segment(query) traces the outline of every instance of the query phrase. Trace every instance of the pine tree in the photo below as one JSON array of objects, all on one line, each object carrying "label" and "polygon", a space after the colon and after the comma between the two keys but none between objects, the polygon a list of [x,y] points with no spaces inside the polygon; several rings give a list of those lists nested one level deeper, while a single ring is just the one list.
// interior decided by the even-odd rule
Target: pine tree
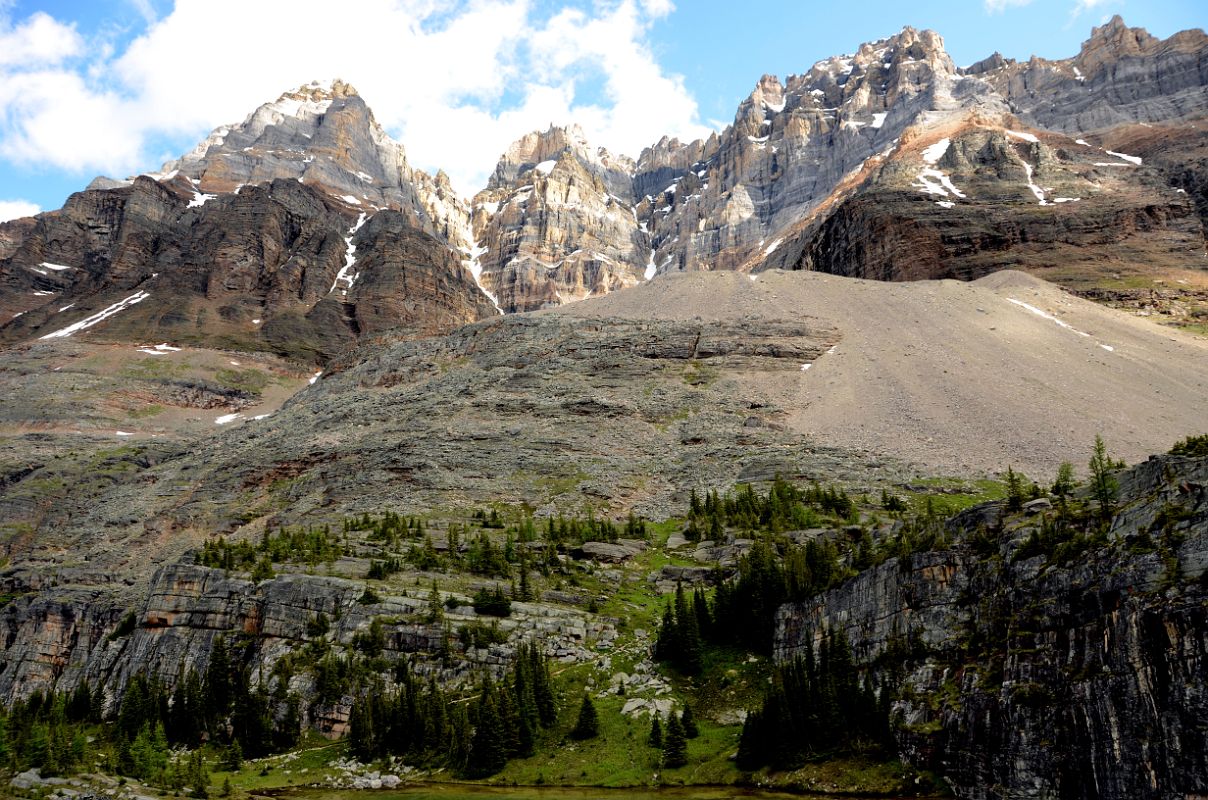
[{"label": "pine tree", "polygon": [[687,739],[696,739],[699,735],[699,729],[697,725],[690,705],[685,702],[680,721]]},{"label": "pine tree", "polygon": [[1118,489],[1118,483],[1115,478],[1110,472],[1114,465],[1107,453],[1105,444],[1101,437],[1097,435],[1089,465],[1091,476],[1091,493],[1099,505],[1101,519],[1106,521],[1111,518]]},{"label": "pine tree", "polygon": [[674,768],[687,765],[687,743],[683,727],[677,715],[673,713],[669,716],[667,729],[663,743],[663,767],[668,768]]},{"label": "pine tree", "polygon": [[1023,492],[1022,481],[1019,475],[1009,466],[1006,478],[1007,488],[1007,496],[1006,509],[1013,512],[1021,510],[1023,502]]},{"label": "pine tree", "polygon": [[505,735],[496,702],[494,687],[489,682],[484,685],[478,702],[476,718],[466,770],[469,777],[485,777],[498,773],[506,764]]},{"label": "pine tree", "polygon": [[1063,500],[1073,491],[1077,484],[1075,478],[1073,465],[1068,462],[1062,462],[1059,466],[1056,478],[1051,490],[1052,494]]},{"label": "pine tree", "polygon": [[571,731],[571,737],[576,739],[583,740],[594,738],[599,735],[598,715],[589,695],[585,693],[583,699],[575,728]]},{"label": "pine tree", "polygon": [[650,731],[648,737],[648,742],[650,746],[661,750],[663,746],[663,732],[660,717],[657,712],[652,715],[652,722]]}]

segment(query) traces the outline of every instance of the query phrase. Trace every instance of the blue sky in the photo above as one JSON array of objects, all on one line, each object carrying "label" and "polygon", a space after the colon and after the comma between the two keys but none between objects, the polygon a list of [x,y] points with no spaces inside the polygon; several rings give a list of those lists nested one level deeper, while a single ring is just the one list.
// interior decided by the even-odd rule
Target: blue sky
[{"label": "blue sky", "polygon": [[760,75],[805,72],[814,62],[911,26],[939,31],[956,63],[964,66],[997,50],[1012,58],[1073,56],[1094,25],[1115,13],[1163,38],[1183,28],[1208,27],[1208,3],[1183,0],[922,0],[906,3],[877,0],[840,4],[791,0],[744,3],[722,0],[346,0],[336,7],[324,0],[0,0],[0,218],[36,208],[55,208],[98,173],[121,176],[156,169],[163,161],[189,149],[215,126],[240,120],[255,106],[314,78],[342,77],[356,85],[389,132],[404,143],[415,166],[446,169],[465,194],[477,190],[507,144],[529,130],[579,121],[593,143],[634,156],[665,132],[687,140],[727,124]]}]

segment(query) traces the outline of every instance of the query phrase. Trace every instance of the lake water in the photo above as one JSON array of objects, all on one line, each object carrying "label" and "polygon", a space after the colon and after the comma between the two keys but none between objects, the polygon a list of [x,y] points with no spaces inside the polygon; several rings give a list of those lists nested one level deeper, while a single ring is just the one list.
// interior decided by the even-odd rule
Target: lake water
[{"label": "lake water", "polygon": [[[751,800],[797,800],[821,796],[762,791],[740,787],[714,786],[653,789],[649,788],[613,789],[566,787],[502,787],[436,784],[377,791],[343,790],[292,790],[281,796],[303,800],[341,800],[355,798],[363,800],[729,800],[733,798],[747,798]],[[862,800],[856,797],[845,796],[846,800]]]}]

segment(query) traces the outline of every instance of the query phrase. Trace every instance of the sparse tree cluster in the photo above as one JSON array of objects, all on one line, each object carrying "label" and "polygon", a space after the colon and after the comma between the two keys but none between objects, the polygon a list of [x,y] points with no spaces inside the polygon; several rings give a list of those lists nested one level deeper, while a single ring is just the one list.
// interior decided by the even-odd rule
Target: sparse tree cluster
[{"label": "sparse tree cluster", "polygon": [[758,493],[749,485],[743,485],[733,492],[722,495],[715,490],[706,493],[702,500],[694,489],[690,494],[688,520],[684,535],[692,541],[721,539],[728,527],[744,531],[778,533],[788,530],[816,527],[825,515],[847,520],[856,513],[855,503],[844,491],[815,484],[805,489],[801,489],[777,477],[765,495]]},{"label": "sparse tree cluster", "polygon": [[360,760],[369,761],[390,755],[403,757],[410,763],[449,767],[470,777],[485,777],[500,771],[510,758],[532,755],[539,730],[550,727],[557,721],[557,708],[547,662],[534,643],[521,648],[507,682],[484,681],[470,703],[452,702],[454,698],[432,681],[420,682],[402,661],[396,668],[393,690],[376,681],[359,694],[350,712],[349,748]]},{"label": "sparse tree cluster", "polygon": [[870,684],[860,680],[846,637],[840,632],[824,635],[817,659],[810,651],[790,664],[778,668],[759,710],[750,712],[744,725],[738,752],[738,763],[741,769],[750,770],[765,766],[781,769],[796,768],[810,758],[867,751],[892,746],[889,719],[890,692],[884,687],[878,694]]}]

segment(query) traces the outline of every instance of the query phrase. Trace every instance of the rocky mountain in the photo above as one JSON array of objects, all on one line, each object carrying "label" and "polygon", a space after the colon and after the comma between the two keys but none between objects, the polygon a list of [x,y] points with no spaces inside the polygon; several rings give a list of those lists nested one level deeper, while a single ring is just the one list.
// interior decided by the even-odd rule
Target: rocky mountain
[{"label": "rocky mountain", "polygon": [[72,196],[62,210],[7,227],[0,267],[0,302],[13,317],[2,334],[8,341],[73,335],[103,321],[104,336],[138,341],[169,340],[274,352],[304,363],[323,363],[333,354],[383,330],[404,327],[417,336],[447,331],[495,312],[454,249],[463,243],[469,217],[443,176],[433,179],[408,166],[402,149],[384,133],[354,89],[338,81],[329,86],[308,85],[256,110],[241,125],[221,127],[189,154],[166,165],[163,172],[126,181],[99,179],[87,190]]},{"label": "rocky mountain", "polygon": [[[132,674],[149,671],[171,685],[186,667],[205,668],[218,636],[238,637],[248,670],[307,700],[307,723],[328,734],[344,730],[351,698],[326,696],[284,656],[317,637],[325,653],[358,653],[374,623],[387,628],[373,649],[455,684],[477,670],[501,671],[521,638],[539,637],[557,658],[598,664],[631,621],[590,610],[629,583],[659,591],[732,560],[744,547],[733,530],[667,575],[601,565],[575,572],[563,552],[545,593],[492,633],[468,603],[475,592],[503,584],[421,566],[376,598],[366,575],[382,557],[409,560],[348,522],[391,511],[435,525],[423,547],[451,553],[460,530],[487,529],[471,510],[618,520],[680,514],[692,492],[774,480],[834,484],[860,498],[926,487],[980,495],[987,476],[1011,468],[1043,483],[1101,433],[1119,456],[1135,462],[1200,429],[1208,414],[1205,340],[1117,310],[1190,315],[1208,305],[1204,34],[1190,31],[1161,42],[1114,19],[1066,61],[952,63],[938,34],[908,29],[783,80],[765,75],[727,129],[697,143],[662,139],[634,160],[591,147],[577,127],[554,127],[518,139],[472,201],[414,167],[346,83],[308,84],[265,105],[151,176],[97,180],[60,209],[0,227],[0,550],[0,698],[91,683],[113,708]],[[1202,795],[1203,755],[1186,738],[1203,731],[1203,461],[1158,458],[1132,470],[1107,539],[1029,556],[1054,521],[986,505],[955,520],[936,546],[887,562],[780,616],[778,658],[788,660],[824,628],[844,627],[865,665],[920,641],[899,706],[899,745],[912,762],[945,773],[964,797],[997,785],[1039,796],[1146,795],[1145,778]],[[207,564],[198,549],[217,538],[252,544],[289,525],[342,526],[341,555],[321,568],[297,559],[270,576]],[[863,520],[871,537],[900,535],[878,508]],[[645,665],[649,646],[631,625],[625,658]],[[405,587],[455,580],[437,604]],[[799,539],[852,536],[852,528],[795,532]],[[1053,755],[1044,741],[1075,741],[1077,756]],[[467,629],[452,639],[431,604]]]},{"label": "rocky mountain", "polygon": [[[493,255],[482,262],[484,283],[501,288],[504,309],[519,310],[577,299],[670,271],[781,267],[896,280],[926,277],[973,277],[1007,266],[1028,269],[1095,297],[1137,278],[1149,293],[1181,280],[1198,308],[1203,290],[1204,216],[1202,158],[1189,162],[1183,154],[1201,147],[1203,135],[1186,120],[1203,115],[1208,84],[1200,64],[1208,44],[1203,32],[1187,31],[1161,42],[1117,19],[1093,32],[1077,57],[1055,63],[1036,58],[1023,65],[992,57],[964,70],[953,65],[938,34],[910,29],[823,62],[784,81],[765,75],[723,133],[688,145],[666,139],[642,153],[624,182],[617,173],[625,161],[607,156],[601,162],[576,132],[556,129],[521,140],[501,161],[489,189],[476,200],[475,234],[478,247]],[[597,221],[592,232],[565,237],[585,222],[561,223],[547,209],[575,179],[575,201]],[[1122,125],[1160,125],[1144,156],[1114,150]],[[571,164],[600,177],[594,182],[572,174]]]},{"label": "rocky mountain", "polygon": [[[223,332],[241,346],[321,361],[384,325],[412,326],[430,304],[436,322],[419,333],[482,317],[484,301],[506,312],[533,310],[628,288],[661,273],[698,270],[808,269],[878,279],[978,276],[1005,266],[1029,270],[1091,297],[1140,310],[1188,315],[1208,312],[1204,235],[1208,196],[1201,126],[1208,84],[1202,64],[1208,37],[1192,30],[1161,41],[1116,19],[1094,30],[1076,57],[1016,63],[996,55],[963,69],[954,65],[937,33],[909,28],[782,80],[764,75],[723,132],[688,144],[664,138],[634,160],[591,147],[578,127],[555,127],[523,136],[502,155],[485,189],[468,202],[458,198],[443,174],[431,177],[409,165],[402,147],[388,137],[357,92],[341,81],[308,84],[258,108],[241,123],[219,127],[193,150],[152,175],[131,181],[100,179],[51,218],[0,225],[0,314],[25,314],[1,333],[9,342],[51,332],[60,308],[77,300],[75,315],[97,313],[146,291],[152,304],[121,316],[145,337],[202,333],[197,318],[149,311],[165,294],[137,282],[154,274],[175,281],[177,252],[185,246],[220,265],[203,279],[212,302],[216,286],[239,287],[239,302],[206,309],[233,327]],[[375,312],[370,322],[351,309],[374,275],[351,279],[341,260],[365,257],[367,242],[353,242],[358,218],[396,212],[415,230],[435,238],[405,318]],[[194,219],[282,195],[251,190],[286,181],[311,189],[324,205],[321,237],[293,220],[265,251],[245,236],[212,253],[193,240]],[[337,303],[323,303],[317,287],[338,284]],[[245,224],[246,208],[238,222],[215,218],[212,225],[225,231]],[[235,261],[243,274],[233,281],[222,264]],[[305,340],[296,351],[280,344],[289,336]],[[247,296],[248,282],[267,285]]]}]

